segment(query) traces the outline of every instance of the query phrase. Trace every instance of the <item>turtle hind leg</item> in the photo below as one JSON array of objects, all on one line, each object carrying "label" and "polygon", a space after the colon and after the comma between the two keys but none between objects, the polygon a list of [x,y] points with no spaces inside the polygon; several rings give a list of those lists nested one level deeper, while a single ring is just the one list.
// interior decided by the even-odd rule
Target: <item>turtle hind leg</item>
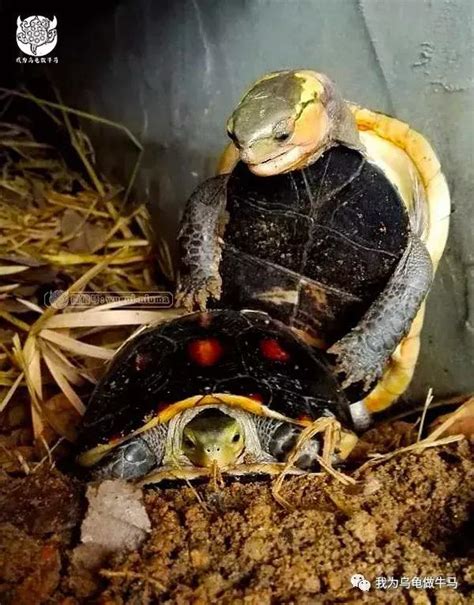
[{"label": "turtle hind leg", "polygon": [[366,408],[369,412],[378,412],[384,410],[397,400],[405,391],[408,387],[413,376],[420,348],[420,333],[422,328],[425,308],[425,304],[423,303],[411,326],[409,333],[400,343],[392,355],[381,379],[368,395],[364,398],[363,402]]},{"label": "turtle hind leg", "polygon": [[92,473],[93,478],[97,480],[112,479],[118,479],[131,480],[139,478],[147,474],[157,463],[156,457],[153,451],[143,439],[139,438],[135,438],[116,447],[101,463]]},{"label": "turtle hind leg", "polygon": [[143,433],[130,440],[123,443],[112,450],[110,454],[106,456],[99,466],[92,472],[94,479],[101,479],[99,480],[118,478],[126,480],[132,480],[140,478],[146,475],[154,468],[160,464],[163,458],[165,449],[166,431],[163,426],[158,426]]}]

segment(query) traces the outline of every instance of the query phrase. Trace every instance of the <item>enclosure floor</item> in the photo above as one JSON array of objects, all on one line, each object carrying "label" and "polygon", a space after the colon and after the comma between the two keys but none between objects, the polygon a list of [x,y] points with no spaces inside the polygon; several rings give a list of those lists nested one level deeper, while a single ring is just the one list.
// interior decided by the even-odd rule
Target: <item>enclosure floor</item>
[{"label": "enclosure floor", "polygon": [[[468,529],[474,490],[472,446],[465,442],[399,456],[360,473],[357,484],[345,487],[329,476],[287,478],[281,494],[293,506],[289,511],[275,501],[268,483],[232,484],[216,490],[210,486],[148,491],[144,499],[152,522],[152,532],[137,552],[109,560],[105,568],[116,573],[112,578],[75,572],[71,563],[71,549],[77,542],[82,502],[81,485],[51,470],[22,480],[5,480],[2,485],[0,544],[0,602],[18,605],[44,602],[71,605],[78,603],[123,604],[161,603],[200,604],[330,604],[334,603],[457,604],[474,602],[473,584],[474,572],[472,542]],[[370,590],[367,594],[351,587],[350,576],[359,572],[373,582],[376,576],[457,576],[459,589]]]}]

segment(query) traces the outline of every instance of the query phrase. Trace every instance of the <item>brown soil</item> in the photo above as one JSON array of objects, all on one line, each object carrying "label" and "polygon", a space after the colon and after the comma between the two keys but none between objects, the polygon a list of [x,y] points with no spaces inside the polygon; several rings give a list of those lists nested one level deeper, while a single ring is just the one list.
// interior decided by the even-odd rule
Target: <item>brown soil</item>
[{"label": "brown soil", "polygon": [[[282,493],[293,509],[287,510],[274,500],[268,482],[233,484],[217,490],[208,485],[146,492],[145,503],[152,522],[152,532],[137,552],[113,557],[99,576],[77,571],[72,564],[71,550],[77,543],[83,510],[82,489],[78,483],[50,470],[23,479],[3,481],[0,509],[0,603],[5,604],[61,603],[67,605],[79,603],[122,604],[162,603],[197,604],[327,604],[338,603],[449,604],[474,603],[474,564],[471,520],[474,486],[472,446],[465,442],[426,450],[418,454],[404,454],[355,474],[358,484],[346,487],[327,475],[286,478]],[[459,586],[457,590],[447,588],[374,590],[364,593],[351,586],[349,579],[353,573],[360,573],[373,583],[376,576],[456,576]]]}]

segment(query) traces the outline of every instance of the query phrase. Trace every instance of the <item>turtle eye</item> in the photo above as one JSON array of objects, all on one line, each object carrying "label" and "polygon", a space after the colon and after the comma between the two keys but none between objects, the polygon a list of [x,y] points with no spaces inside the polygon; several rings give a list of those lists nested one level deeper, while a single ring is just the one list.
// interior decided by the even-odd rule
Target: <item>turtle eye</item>
[{"label": "turtle eye", "polygon": [[237,433],[233,436],[232,441],[232,442],[237,443],[240,439],[241,436],[240,433]]},{"label": "turtle eye", "polygon": [[291,135],[291,133],[287,132],[282,132],[274,135],[274,139],[279,142],[283,142],[289,139]]},{"label": "turtle eye", "polygon": [[283,120],[275,125],[273,131],[273,135],[274,139],[278,142],[284,142],[289,139],[292,133],[292,126],[290,122],[286,120]]}]

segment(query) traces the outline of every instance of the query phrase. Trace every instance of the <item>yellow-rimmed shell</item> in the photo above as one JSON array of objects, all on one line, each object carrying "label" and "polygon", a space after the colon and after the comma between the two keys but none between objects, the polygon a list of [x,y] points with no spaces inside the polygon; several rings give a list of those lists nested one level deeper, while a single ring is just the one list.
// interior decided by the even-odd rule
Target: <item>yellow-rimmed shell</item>
[{"label": "yellow-rimmed shell", "polygon": [[[421,238],[428,250],[435,270],[443,253],[448,236],[451,207],[449,190],[437,156],[431,145],[422,135],[400,120],[353,104],[347,103],[356,121],[361,141],[365,147],[368,158],[385,172],[387,177],[397,188],[409,212],[413,207],[415,198],[423,197],[426,207],[424,213],[426,217]],[[420,334],[424,320],[425,302],[420,308],[407,335],[401,341],[393,354],[381,380],[364,401],[368,409],[373,412],[383,410],[396,400],[407,388],[413,375],[420,348]],[[217,169],[217,174],[224,174],[232,171],[239,159],[239,152],[233,144],[229,144],[220,158]]]},{"label": "yellow-rimmed shell", "polygon": [[[369,158],[382,168],[387,176],[397,187],[406,206],[410,210],[413,204],[414,196],[421,194],[416,190],[421,184],[426,204],[426,223],[421,237],[425,244],[432,260],[435,271],[445,248],[448,235],[451,206],[449,190],[436,153],[426,139],[407,124],[394,118],[354,105],[350,105],[359,130],[361,140],[366,148]],[[367,408],[371,411],[379,411],[385,409],[405,391],[409,384],[413,375],[420,348],[420,334],[424,320],[425,303],[423,303],[407,335],[397,347],[381,380],[365,400]]]}]

